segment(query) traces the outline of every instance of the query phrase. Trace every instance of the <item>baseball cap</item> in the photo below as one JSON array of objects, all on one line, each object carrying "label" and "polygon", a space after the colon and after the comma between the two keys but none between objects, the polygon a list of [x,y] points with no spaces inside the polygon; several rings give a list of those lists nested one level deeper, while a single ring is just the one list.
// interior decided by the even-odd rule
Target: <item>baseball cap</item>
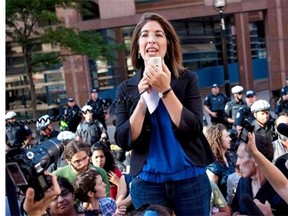
[{"label": "baseball cap", "polygon": [[239,85],[234,86],[231,90],[232,94],[236,94],[244,92],[243,91],[243,87]]},{"label": "baseball cap", "polygon": [[218,87],[218,86],[215,82],[212,86],[212,88],[214,88]]},{"label": "baseball cap", "polygon": [[97,93],[98,92],[98,88],[92,88],[91,91],[91,93]]},{"label": "baseball cap", "polygon": [[5,118],[6,120],[9,119],[15,118],[17,115],[14,111],[10,111],[6,113]]},{"label": "baseball cap", "polygon": [[251,97],[252,95],[252,97],[256,95],[256,92],[252,90],[247,90],[246,93],[246,97]]},{"label": "baseball cap", "polygon": [[70,102],[73,102],[75,100],[73,99],[75,98],[72,97],[68,98],[69,103]]}]

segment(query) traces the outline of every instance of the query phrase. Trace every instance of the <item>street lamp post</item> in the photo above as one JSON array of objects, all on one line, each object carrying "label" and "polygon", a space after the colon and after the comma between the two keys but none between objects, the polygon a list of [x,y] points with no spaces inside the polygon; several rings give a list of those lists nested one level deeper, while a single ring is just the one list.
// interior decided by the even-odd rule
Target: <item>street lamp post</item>
[{"label": "street lamp post", "polygon": [[221,34],[222,52],[224,77],[225,89],[225,93],[228,98],[230,98],[230,84],[228,66],[228,61],[227,50],[226,41],[225,26],[225,22],[223,12],[225,10],[227,3],[226,5],[226,0],[213,0],[214,9],[218,11],[220,16]]}]

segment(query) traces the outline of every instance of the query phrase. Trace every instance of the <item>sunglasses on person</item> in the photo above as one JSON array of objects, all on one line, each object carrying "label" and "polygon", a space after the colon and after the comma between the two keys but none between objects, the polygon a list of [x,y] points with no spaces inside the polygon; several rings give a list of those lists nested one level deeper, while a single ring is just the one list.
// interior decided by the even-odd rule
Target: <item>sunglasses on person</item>
[{"label": "sunglasses on person", "polygon": [[93,111],[94,110],[87,109],[86,111],[82,111],[83,114],[87,114],[87,112],[92,113]]}]

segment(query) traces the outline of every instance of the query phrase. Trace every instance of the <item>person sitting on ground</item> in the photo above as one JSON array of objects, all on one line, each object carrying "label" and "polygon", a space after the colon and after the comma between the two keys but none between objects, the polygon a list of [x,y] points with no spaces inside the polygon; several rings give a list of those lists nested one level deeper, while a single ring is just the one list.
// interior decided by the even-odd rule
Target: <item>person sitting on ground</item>
[{"label": "person sitting on ground", "polygon": [[131,175],[127,173],[123,173],[119,180],[119,184],[117,193],[116,200],[117,205],[125,205],[126,207],[126,212],[129,213],[136,208],[133,205],[131,196],[130,191],[131,189],[132,177]]},{"label": "person sitting on ground", "polygon": [[278,132],[277,128],[281,123],[288,124],[288,113],[286,114],[283,113],[276,118],[275,123],[275,129],[278,136],[278,139],[274,141],[273,142],[274,155],[273,160],[272,162],[275,163],[276,159],[282,155],[286,153],[288,153],[288,137]]},{"label": "person sitting on ground", "polygon": [[249,133],[248,135],[249,139],[247,147],[247,149],[256,162],[258,167],[260,168],[267,180],[268,180],[275,190],[285,201],[288,205],[288,192],[287,194],[288,188],[288,174],[287,176],[288,168],[288,153],[285,154],[279,157],[275,164],[277,164],[278,160],[282,160],[282,158],[285,158],[286,163],[284,163],[286,170],[286,176],[274,165],[257,149],[257,145],[255,143],[255,135]]},{"label": "person sitting on ground", "polygon": [[25,215],[31,216],[46,215],[47,211],[47,209],[50,204],[55,198],[57,196],[61,193],[61,190],[59,185],[57,181],[57,177],[46,171],[43,174],[51,176],[51,181],[52,185],[51,186],[45,193],[44,197],[38,201],[34,201],[35,194],[35,190],[31,187],[28,188],[25,194],[25,198],[23,201],[22,210],[21,208],[22,214],[22,215],[27,214]]},{"label": "person sitting on ground", "polygon": [[222,194],[219,188],[215,183],[216,182],[210,181],[212,191],[211,198],[211,214],[214,216],[229,216],[231,215],[231,211],[230,208],[227,203],[226,200]]},{"label": "person sitting on ground", "polygon": [[[257,163],[253,158],[248,151],[246,142],[240,142],[237,152],[238,160],[237,158],[236,166],[238,166],[242,176],[240,179],[237,187],[235,196],[232,202],[231,207],[233,215],[245,214],[249,214],[249,210],[247,208],[247,203],[241,201],[242,197],[248,195],[252,199],[258,199],[262,204],[268,203],[271,211],[273,210],[273,214],[281,215],[285,215],[287,212],[288,206],[285,202],[275,191],[270,184],[266,179],[262,170]],[[272,142],[270,138],[264,135],[259,133],[255,133],[255,141],[257,149],[271,162],[273,158],[273,151]],[[263,206],[259,206],[261,211],[262,211]]]},{"label": "person sitting on ground", "polygon": [[96,169],[100,174],[104,182],[107,186],[106,187],[106,195],[110,197],[110,185],[107,174],[105,170],[99,167],[96,167],[90,163],[90,159],[91,153],[90,146],[82,142],[74,140],[71,140],[67,145],[64,151],[64,158],[65,158],[68,165],[61,167],[54,171],[52,172],[57,176],[62,176],[68,179],[68,181],[72,184],[78,174],[87,170],[91,167]]},{"label": "person sitting on ground", "polygon": [[104,144],[101,140],[96,143],[92,145],[91,149],[92,153],[91,159],[92,163],[94,166],[103,168],[107,173],[109,181],[110,181],[110,195],[115,201],[119,184],[119,179],[122,175],[122,173],[116,165],[114,158],[109,148],[105,145],[105,141]]},{"label": "person sitting on ground", "polygon": [[216,161],[211,164],[207,166],[207,170],[206,171],[210,180],[215,182],[219,188],[226,200],[227,194],[227,179],[229,175],[235,172],[235,167],[232,161],[227,152],[230,147],[230,143],[231,139],[227,131],[226,127],[222,124],[219,123],[215,125],[212,125],[206,129],[205,135],[210,145],[213,152],[216,157]]},{"label": "person sitting on ground", "polygon": [[57,181],[60,187],[61,193],[54,198],[50,204],[47,210],[47,213],[51,216],[85,216],[84,212],[80,213],[77,209],[77,207],[74,203],[74,190],[73,185],[71,185],[67,179],[63,177],[57,177]]},{"label": "person sitting on ground", "polygon": [[126,206],[118,206],[118,208],[114,199],[110,197],[106,197],[106,184],[102,180],[101,175],[95,169],[91,168],[88,170],[78,174],[73,184],[75,191],[75,198],[80,200],[81,202],[85,202],[90,204],[89,209],[85,208],[82,206],[85,211],[85,215],[105,215],[120,216],[126,214]]}]

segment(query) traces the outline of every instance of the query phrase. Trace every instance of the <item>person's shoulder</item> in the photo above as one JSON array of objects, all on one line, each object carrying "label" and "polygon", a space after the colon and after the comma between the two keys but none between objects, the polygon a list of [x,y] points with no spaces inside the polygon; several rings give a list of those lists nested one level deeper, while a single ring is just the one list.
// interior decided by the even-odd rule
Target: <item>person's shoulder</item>
[{"label": "person's shoulder", "polygon": [[58,176],[63,176],[63,174],[69,172],[69,166],[71,165],[66,165],[62,167],[59,167],[51,173],[55,175]]},{"label": "person's shoulder", "polygon": [[122,175],[122,174],[121,170],[117,167],[114,168],[114,173],[119,177],[123,176]]},{"label": "person's shoulder", "polygon": [[95,169],[97,171],[102,175],[102,174],[106,174],[106,173],[105,169],[104,169],[100,167],[94,166],[93,164],[89,164],[89,168]]}]

